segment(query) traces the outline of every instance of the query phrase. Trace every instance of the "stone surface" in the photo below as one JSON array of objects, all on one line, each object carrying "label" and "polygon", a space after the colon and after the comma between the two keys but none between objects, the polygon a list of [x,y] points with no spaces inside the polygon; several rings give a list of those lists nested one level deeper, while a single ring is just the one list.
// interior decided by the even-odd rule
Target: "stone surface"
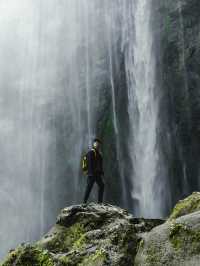
[{"label": "stone surface", "polygon": [[160,144],[166,159],[166,165],[168,168],[168,173],[170,186],[171,200],[169,204],[171,209],[179,199],[183,198],[190,194],[199,187],[199,182],[198,178],[199,172],[200,148],[200,143],[199,139],[200,133],[200,70],[200,15],[200,0],[153,0],[154,16],[154,21],[153,30],[156,37],[158,68],[158,78],[160,85],[159,93],[161,94],[160,111],[160,115],[163,122],[160,129],[162,138]]},{"label": "stone surface", "polygon": [[177,266],[181,265],[184,266],[196,266],[200,265],[200,211],[174,219],[169,220],[162,225],[155,228],[149,233],[144,233],[142,238],[138,252],[135,261],[135,265],[148,266],[162,266],[160,265]]},{"label": "stone surface", "polygon": [[39,266],[43,265],[48,266],[119,266],[159,266],[163,265],[172,266],[195,266],[200,265],[200,216],[199,203],[200,193],[196,192],[187,198],[177,203],[171,215],[167,221],[141,218],[135,218],[126,210],[110,204],[98,204],[94,203],[75,205],[62,209],[57,219],[56,223],[46,235],[40,240],[31,244],[23,244],[10,252],[1,265],[4,266],[33,266]]},{"label": "stone surface", "polygon": [[67,208],[63,209],[57,219],[55,226],[40,240],[31,245],[27,244],[21,245],[9,253],[2,266],[6,266],[13,265],[17,266],[26,265],[43,265],[50,266],[54,265],[81,266],[96,266],[113,265],[117,266],[134,265],[134,261],[141,238],[141,234],[148,232],[154,227],[163,223],[163,220],[155,220],[151,219],[135,218],[125,210],[109,204],[102,204],[90,203],[86,204],[74,205]]},{"label": "stone surface", "polygon": [[200,207],[199,209],[200,194],[199,192],[195,192],[185,199],[181,201],[179,201],[172,211],[172,213],[167,221],[163,224],[152,229],[150,232],[141,234],[142,239],[141,239],[137,254],[135,260],[135,265],[140,266],[162,266],[160,265],[177,266],[181,265],[184,266],[196,266],[200,265]]},{"label": "stone surface", "polygon": [[188,197],[184,199],[179,201],[174,208],[170,216],[170,219],[177,218],[186,214],[188,214],[196,211],[200,211],[200,192],[193,192],[193,194]]}]

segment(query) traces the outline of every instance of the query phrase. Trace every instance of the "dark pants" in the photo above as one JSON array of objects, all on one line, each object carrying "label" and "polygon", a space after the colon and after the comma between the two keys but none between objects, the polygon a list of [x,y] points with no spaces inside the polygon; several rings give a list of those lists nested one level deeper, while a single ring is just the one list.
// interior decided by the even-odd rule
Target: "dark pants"
[{"label": "dark pants", "polygon": [[96,175],[98,176],[88,176],[87,179],[87,186],[85,192],[84,199],[84,203],[86,203],[89,197],[89,195],[92,189],[94,182],[96,182],[99,188],[98,189],[98,203],[102,203],[103,199],[104,187],[104,183],[100,175]]}]

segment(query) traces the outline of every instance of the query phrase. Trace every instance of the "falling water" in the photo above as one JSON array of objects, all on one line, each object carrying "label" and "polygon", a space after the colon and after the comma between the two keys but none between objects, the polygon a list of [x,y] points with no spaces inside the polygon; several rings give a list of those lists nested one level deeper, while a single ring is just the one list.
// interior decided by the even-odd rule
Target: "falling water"
[{"label": "falling water", "polygon": [[84,13],[86,13],[85,20],[85,24],[86,33],[85,31],[86,39],[86,44],[85,42],[86,48],[86,85],[86,93],[87,101],[86,99],[87,105],[87,115],[88,131],[89,141],[88,146],[92,146],[91,145],[90,141],[92,136],[91,127],[91,107],[90,92],[91,88],[90,87],[90,59],[89,42],[89,35],[90,37],[89,26],[90,24],[88,10],[87,0],[85,0],[84,3]]},{"label": "falling water", "polygon": [[[131,131],[128,138],[122,141],[128,142],[133,171],[128,178],[133,182],[132,200],[137,203],[134,210],[134,214],[149,216],[159,216],[161,212],[161,206],[164,201],[161,197],[162,186],[165,182],[159,181],[156,188],[159,151],[157,145],[156,129],[158,125],[158,101],[155,94],[155,60],[153,37],[150,25],[151,9],[151,0],[145,0],[41,0],[19,0],[0,0],[0,59],[1,72],[0,77],[0,145],[1,149],[0,210],[4,217],[0,222],[0,257],[10,248],[14,247],[22,241],[31,241],[39,238],[55,222],[55,218],[62,207],[80,202],[82,198],[85,181],[80,175],[80,160],[83,150],[86,150],[96,132],[97,118],[101,108],[100,98],[103,88],[110,90],[111,100],[117,152],[116,156],[119,166],[124,203],[126,199],[124,168],[126,162],[122,162],[119,140],[119,123],[124,123],[118,119],[115,80],[118,61],[117,47],[121,45],[121,51],[125,58],[128,93],[128,107],[130,127]],[[90,198],[97,199],[94,190]]]},{"label": "falling water", "polygon": [[132,193],[132,198],[135,203],[135,210],[136,215],[148,217],[160,217],[162,213],[163,196],[162,198],[162,187],[164,183],[159,181],[157,174],[159,159],[159,152],[157,144],[158,111],[158,102],[155,88],[156,86],[156,79],[155,74],[156,68],[155,59],[153,34],[151,28],[151,0],[137,0],[133,3],[129,3],[127,7],[128,11],[126,26],[127,27],[126,32],[129,37],[129,42],[123,41],[127,45],[126,54],[126,66],[128,86],[128,91],[129,105],[128,107],[131,131],[129,137],[130,156],[131,156],[133,165],[132,182],[133,186]]},{"label": "falling water", "polygon": [[[105,24],[104,14],[107,7],[106,1],[61,0],[23,0],[19,2],[15,0],[1,0],[0,5],[0,43],[1,47],[0,100],[0,145],[1,149],[0,210],[5,216],[0,222],[0,257],[10,248],[14,247],[20,242],[38,239],[54,222],[59,211],[62,207],[80,202],[83,196],[83,188],[85,181],[80,174],[80,160],[83,150],[87,149],[91,139],[95,135],[96,119],[100,105],[99,101],[102,85],[110,82],[109,71],[112,66],[112,60],[109,67],[107,63],[107,27],[100,27]],[[90,199],[96,199],[96,194],[94,190]]]}]

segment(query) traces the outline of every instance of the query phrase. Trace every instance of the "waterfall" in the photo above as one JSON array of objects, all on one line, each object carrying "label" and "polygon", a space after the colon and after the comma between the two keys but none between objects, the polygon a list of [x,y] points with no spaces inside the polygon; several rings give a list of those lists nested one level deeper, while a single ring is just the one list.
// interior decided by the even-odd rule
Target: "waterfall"
[{"label": "waterfall", "polygon": [[[19,242],[36,240],[55,223],[55,219],[60,209],[68,205],[80,203],[83,197],[85,182],[80,172],[80,161],[82,153],[88,149],[99,125],[97,120],[104,115],[103,104],[108,108],[107,103],[111,106],[114,129],[113,141],[116,148],[115,163],[121,180],[120,187],[123,208],[129,204],[128,200],[134,203],[133,214],[151,217],[161,215],[165,199],[161,196],[165,187],[164,177],[159,177],[160,153],[157,141],[158,113],[159,100],[156,94],[156,69],[153,33],[151,27],[151,0],[145,0],[37,0],[14,0],[1,0],[0,5],[0,44],[1,48],[0,99],[0,144],[1,150],[0,209],[4,216],[0,223],[0,257],[10,248],[14,248]],[[124,128],[124,118],[120,118],[117,104],[122,99],[117,99],[117,83],[121,71],[126,74],[126,84],[128,92],[128,114],[129,128]],[[126,169],[127,158],[123,158],[121,150],[123,145],[129,147],[128,154],[132,166],[128,176]],[[120,135],[122,129],[126,131],[127,138],[123,139]],[[96,201],[96,191],[92,190],[91,199]],[[120,61],[125,61],[125,69],[120,69]],[[109,169],[108,177],[111,176],[113,170]],[[131,198],[126,197],[130,191],[125,190],[131,190]]]},{"label": "waterfall", "polygon": [[[90,35],[89,28],[90,25],[88,9],[87,0],[85,0],[84,3],[84,13],[86,14],[85,19],[85,27],[86,31],[85,34],[86,38],[85,43],[86,51],[85,56],[86,54],[86,93],[87,111],[87,115],[88,131],[89,141],[88,146],[90,147],[93,145],[90,143],[92,135],[91,129],[92,131],[91,124],[91,104],[90,93],[91,87],[90,80],[90,58],[89,43],[89,39]],[[94,136],[94,133],[93,134]]]},{"label": "waterfall", "polygon": [[[0,258],[9,248],[13,248],[20,242],[36,240],[55,223],[55,219],[60,209],[68,205],[80,203],[83,197],[84,188],[86,184],[84,179],[80,172],[80,160],[83,153],[91,144],[91,139],[96,135],[97,115],[101,106],[99,100],[103,84],[108,84],[109,76],[109,68],[107,64],[107,45],[106,28],[101,26],[105,24],[104,16],[105,10],[101,1],[69,0],[65,1],[55,0],[23,0],[19,2],[15,0],[0,1],[0,43],[1,47],[0,100],[0,145],[1,149],[0,210],[4,217],[0,222]],[[96,200],[96,191],[94,190],[91,195],[91,200]]]},{"label": "waterfall", "polygon": [[151,7],[152,1],[146,0],[137,0],[127,5],[127,10],[128,14],[126,23],[125,38],[124,42],[127,46],[125,50],[126,55],[126,66],[128,90],[128,96],[129,104],[128,108],[130,124],[129,145],[129,151],[133,166],[133,171],[130,177],[132,181],[132,198],[134,202],[134,213],[139,216],[152,217],[158,217],[162,216],[162,206],[165,200],[162,193],[166,189],[165,184],[158,175],[159,163],[159,149],[157,141],[157,128],[159,127],[158,116],[158,111],[159,104],[156,92],[156,69],[154,45],[154,40],[151,25],[151,16],[152,18]]},{"label": "waterfall", "polygon": [[86,118],[87,110],[86,88],[84,84],[86,73],[89,63],[85,64],[85,59],[79,56],[78,52],[85,54],[86,49],[82,45],[84,36],[78,33],[83,32],[83,24],[84,18],[80,19],[81,3],[69,1],[23,1],[19,2],[15,1],[1,1],[0,5],[1,21],[0,42],[1,48],[0,99],[1,103],[0,112],[0,145],[1,149],[0,210],[4,217],[0,222],[0,243],[1,247],[0,256],[10,248],[14,248],[18,243],[38,239],[53,224],[60,209],[65,206],[76,203],[81,200],[80,196],[81,187],[79,176],[80,159],[84,143],[88,143],[88,130]]}]

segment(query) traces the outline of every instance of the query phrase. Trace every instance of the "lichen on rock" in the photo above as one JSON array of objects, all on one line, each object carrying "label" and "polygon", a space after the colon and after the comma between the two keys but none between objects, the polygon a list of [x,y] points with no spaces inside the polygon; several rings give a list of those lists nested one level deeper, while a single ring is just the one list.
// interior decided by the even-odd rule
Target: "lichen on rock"
[{"label": "lichen on rock", "polygon": [[200,192],[194,192],[193,194],[188,197],[184,199],[179,201],[174,208],[171,214],[169,219],[172,219],[177,218],[184,215],[200,210]]}]

